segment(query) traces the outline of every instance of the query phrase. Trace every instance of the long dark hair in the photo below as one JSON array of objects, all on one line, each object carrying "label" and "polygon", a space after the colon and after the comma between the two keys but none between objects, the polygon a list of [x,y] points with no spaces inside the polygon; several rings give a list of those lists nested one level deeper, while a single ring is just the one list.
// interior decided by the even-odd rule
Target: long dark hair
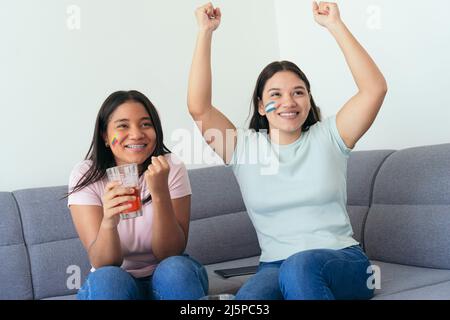
[{"label": "long dark hair", "polygon": [[253,114],[248,127],[258,132],[265,129],[268,134],[270,128],[268,120],[266,116],[261,116],[258,111],[260,101],[262,101],[263,90],[267,81],[276,73],[282,71],[289,71],[294,73],[305,83],[310,99],[311,108],[306,120],[302,127],[302,132],[308,131],[310,127],[319,121],[321,121],[321,116],[319,107],[317,107],[311,94],[310,85],[309,81],[306,76],[297,65],[289,61],[277,61],[271,63],[263,69],[257,80],[252,99]]},{"label": "long dark hair", "polygon": [[[131,101],[141,103],[149,115],[156,134],[156,145],[154,151],[142,164],[142,168],[147,168],[151,163],[151,157],[163,155],[171,152],[163,143],[163,132],[160,119],[156,109],[149,99],[143,93],[133,90],[129,91],[118,91],[111,94],[103,103],[98,113],[95,126],[93,138],[85,160],[92,160],[92,165],[80,179],[75,186],[66,196],[76,192],[82,189],[88,185],[96,182],[104,178],[106,174],[106,169],[117,165],[113,154],[110,148],[106,147],[105,142],[103,138],[107,131],[107,127],[111,114],[123,103]],[[141,201],[145,204],[151,200],[151,194]],[[141,176],[143,172],[138,173]]]}]

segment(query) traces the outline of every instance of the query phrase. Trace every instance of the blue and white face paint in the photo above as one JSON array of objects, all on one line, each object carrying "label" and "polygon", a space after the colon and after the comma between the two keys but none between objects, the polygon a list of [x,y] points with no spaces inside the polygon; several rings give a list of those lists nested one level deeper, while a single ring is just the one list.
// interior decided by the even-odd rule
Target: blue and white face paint
[{"label": "blue and white face paint", "polygon": [[276,110],[275,103],[276,102],[272,101],[268,103],[265,107],[266,114],[267,113],[268,113],[272,112]]}]

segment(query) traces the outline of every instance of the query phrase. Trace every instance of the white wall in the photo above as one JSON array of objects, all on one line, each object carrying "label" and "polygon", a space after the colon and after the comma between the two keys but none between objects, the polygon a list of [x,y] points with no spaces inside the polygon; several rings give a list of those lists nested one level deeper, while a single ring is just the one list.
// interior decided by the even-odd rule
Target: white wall
[{"label": "white wall", "polygon": [[[450,143],[450,137],[450,53],[450,21],[447,16],[450,9],[450,0],[418,1],[396,0],[339,0],[341,16],[350,29],[372,56],[386,77],[389,87],[389,92],[382,109],[374,125],[358,144],[356,150],[395,148],[393,149],[431,144]],[[335,41],[327,31],[314,22],[311,10],[311,0],[275,0],[277,15],[280,54],[282,58],[294,61],[304,70],[312,84],[312,88],[316,101],[326,115],[335,114],[347,99],[352,96],[356,89],[343,57]]]},{"label": "white wall", "polygon": [[[189,135],[196,131],[186,109],[187,80],[196,34],[195,8],[207,0],[162,1],[158,0],[20,0],[0,2],[0,113],[2,122],[0,126],[0,192],[25,188],[66,184],[72,166],[84,157],[91,140],[96,115],[103,100],[113,91],[123,89],[137,89],[148,95],[160,112],[165,132],[165,143],[172,149],[178,145],[177,134],[182,130]],[[424,2],[400,0],[340,0],[343,18],[355,35],[369,51],[387,78],[390,90],[383,108],[374,125],[359,143],[356,149],[402,148],[412,146],[450,142],[450,98],[448,94],[450,67],[450,23],[446,17],[450,4],[447,0]],[[316,100],[326,115],[334,114],[354,92],[355,87],[342,55],[331,36],[313,21],[310,0],[224,0],[213,2],[223,9],[223,22],[215,37],[213,51],[214,83],[214,101],[237,126],[243,126],[248,114],[252,91],[257,77],[262,68],[274,59],[289,59],[299,64],[311,80]],[[193,145],[196,149],[187,160],[189,168],[202,165],[203,140],[197,136]],[[66,22],[74,24],[74,12],[69,14],[65,11],[74,3],[80,10],[80,29],[70,30]]]},{"label": "white wall", "polygon": [[[68,176],[74,164],[83,159],[91,141],[96,114],[105,98],[115,90],[136,89],[148,95],[159,111],[163,124],[166,145],[171,148],[178,142],[171,140],[172,133],[184,128],[189,133],[194,132],[194,125],[188,114],[186,104],[187,79],[197,31],[194,9],[207,1],[187,0],[172,1],[150,0],[131,1],[115,0],[22,0],[0,2],[0,90],[1,94],[0,111],[2,122],[0,128],[1,145],[0,192],[25,188],[67,184]],[[273,0],[222,0],[213,3],[222,8],[223,22],[215,37],[213,51],[214,83],[214,102],[238,125],[242,125],[247,117],[254,83],[262,67],[279,56]],[[77,11],[66,12],[70,5],[76,5],[80,14],[80,29],[77,29]]]}]

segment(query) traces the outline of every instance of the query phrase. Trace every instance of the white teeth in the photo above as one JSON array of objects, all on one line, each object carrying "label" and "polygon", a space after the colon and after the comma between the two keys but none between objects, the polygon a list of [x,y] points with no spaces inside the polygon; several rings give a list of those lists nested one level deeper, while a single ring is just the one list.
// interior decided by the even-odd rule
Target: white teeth
[{"label": "white teeth", "polygon": [[136,149],[140,148],[144,148],[146,146],[144,145],[127,145],[126,148]]},{"label": "white teeth", "polygon": [[293,117],[297,115],[299,113],[295,112],[287,113],[285,112],[283,112],[279,114],[280,116],[285,117]]}]

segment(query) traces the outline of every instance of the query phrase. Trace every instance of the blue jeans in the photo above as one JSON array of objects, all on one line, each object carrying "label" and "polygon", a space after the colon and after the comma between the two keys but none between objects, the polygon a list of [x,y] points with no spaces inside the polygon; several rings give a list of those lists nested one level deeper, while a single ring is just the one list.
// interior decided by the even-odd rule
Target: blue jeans
[{"label": "blue jeans", "polygon": [[103,267],[90,274],[85,282],[78,292],[77,297],[80,300],[142,300],[146,299],[159,300],[196,300],[208,294],[208,280],[205,268],[198,262],[186,255],[180,256],[173,256],[166,259],[159,263],[152,276],[141,278],[135,278],[130,274],[119,267],[109,266]]},{"label": "blue jeans", "polygon": [[340,300],[348,299],[359,300],[372,298],[374,289],[369,288],[367,281],[372,274],[367,272],[370,262],[360,246],[356,245],[339,250],[320,249],[303,251],[293,255],[285,260],[265,263],[260,263],[257,273],[248,280],[236,294],[236,300]]}]

